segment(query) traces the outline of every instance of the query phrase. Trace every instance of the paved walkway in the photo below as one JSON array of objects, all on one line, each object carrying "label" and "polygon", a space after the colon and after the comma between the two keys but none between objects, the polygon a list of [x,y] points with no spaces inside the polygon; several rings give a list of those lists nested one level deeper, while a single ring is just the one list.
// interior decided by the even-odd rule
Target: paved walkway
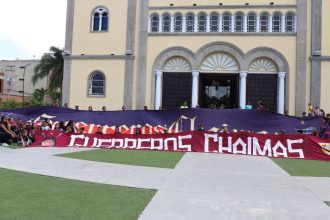
[{"label": "paved walkway", "polygon": [[140,188],[155,189],[160,189],[164,182],[173,171],[169,169],[142,167],[105,163],[81,160],[52,156],[53,155],[81,151],[85,149],[73,148],[29,148],[12,150],[0,147],[0,167],[10,169],[44,175],[91,182],[124,186]]},{"label": "paved walkway", "polygon": [[174,170],[168,169],[142,167],[77,160],[52,156],[58,154],[85,150],[74,148],[30,148],[14,150],[0,147],[0,167],[51,176],[101,183],[159,190],[140,217],[140,220],[185,219],[189,220],[200,219],[304,219],[329,219],[330,209],[323,201],[330,200],[330,178],[291,177],[269,159],[264,157],[254,157],[230,155],[187,153]]}]

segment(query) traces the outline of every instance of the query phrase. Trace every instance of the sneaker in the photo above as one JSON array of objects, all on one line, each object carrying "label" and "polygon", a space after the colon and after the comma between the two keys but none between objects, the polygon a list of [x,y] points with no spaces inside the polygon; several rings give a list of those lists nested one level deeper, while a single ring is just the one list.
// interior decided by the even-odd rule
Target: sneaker
[{"label": "sneaker", "polygon": [[7,147],[10,146],[6,143],[3,143],[2,145],[3,147]]}]

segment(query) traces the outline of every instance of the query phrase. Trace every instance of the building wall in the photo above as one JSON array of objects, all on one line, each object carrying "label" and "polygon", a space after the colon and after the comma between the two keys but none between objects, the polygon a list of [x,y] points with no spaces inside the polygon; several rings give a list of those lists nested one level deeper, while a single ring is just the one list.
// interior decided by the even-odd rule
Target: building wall
[{"label": "building wall", "polygon": [[326,112],[330,112],[330,99],[328,93],[329,95],[330,87],[330,34],[330,15],[328,9],[329,11],[330,5],[330,1],[325,1],[323,0],[322,3],[322,56],[327,57],[322,61],[321,72],[321,98],[320,96],[321,102],[321,108],[323,108]]},{"label": "building wall", "polygon": [[[74,9],[75,8],[73,31],[73,41],[71,55],[78,55],[83,54],[88,55],[108,55],[113,54],[118,55],[125,54],[126,36],[127,0],[97,0],[91,1],[75,1]],[[104,32],[92,32],[91,26],[92,12],[99,6],[106,7],[109,11],[109,30]]]},{"label": "building wall", "polygon": [[322,3],[322,55],[325,56],[330,56],[330,42],[329,38],[330,34],[330,15],[329,11],[330,5],[330,1],[328,0],[323,0]]},{"label": "building wall", "polygon": [[[31,96],[35,89],[47,88],[48,81],[47,77],[41,80],[37,81],[34,86],[32,82],[32,78],[34,74],[34,70],[35,66],[39,64],[39,60],[4,60],[0,62],[0,72],[4,72],[3,81],[4,79],[3,87],[3,91],[2,95],[3,101],[10,97],[13,97],[18,100],[21,100],[22,94],[18,91],[23,91],[23,81],[18,79],[23,79],[24,69],[19,68],[25,66],[26,66],[25,73],[24,92],[25,96]],[[12,77],[14,80],[11,87],[9,87],[8,80],[8,77]],[[12,68],[13,72],[7,70],[11,69],[7,66],[15,66]],[[9,93],[9,88],[11,89]]]},{"label": "building wall", "polygon": [[[290,71],[287,75],[291,88],[294,88],[296,79],[295,77],[296,69],[296,41],[295,36],[274,36],[270,37],[260,36],[247,36],[243,37],[239,36],[223,36],[197,36],[191,37],[191,41],[186,40],[187,36],[159,37],[155,36],[149,38],[148,45],[148,59],[147,80],[148,84],[147,87],[146,98],[149,102],[148,105],[152,106],[154,95],[153,66],[157,56],[163,51],[169,48],[177,46],[183,47],[188,49],[195,53],[200,48],[210,43],[219,41],[229,43],[234,45],[241,49],[244,53],[248,53],[251,50],[260,47],[267,47],[276,49],[285,57],[288,62],[290,67]],[[289,104],[290,113],[294,114],[295,89],[289,89]],[[289,45],[285,47],[282,47],[283,44]]]},{"label": "building wall", "polygon": [[[94,110],[101,110],[103,105],[110,109],[119,109],[123,106],[124,80],[125,65],[125,61],[121,60],[106,60],[108,61],[100,60],[87,61],[83,60],[76,60],[72,62],[72,71],[73,73],[70,86],[72,91],[71,96],[72,101],[68,103],[71,108],[73,108],[77,105],[82,109],[86,109],[92,105]],[[106,87],[105,93],[105,97],[90,97],[88,91],[89,75],[95,71],[100,71],[105,75]]]},{"label": "building wall", "polygon": [[[139,0],[135,1],[99,0],[90,1],[82,0],[68,0],[74,3],[74,14],[73,18],[71,54],[66,61],[72,64],[67,66],[70,80],[68,89],[70,98],[69,105],[80,105],[83,109],[90,105],[100,108],[104,105],[113,110],[119,109],[124,104],[133,109],[138,109],[147,104],[151,109],[154,104],[155,83],[154,72],[154,64],[158,56],[166,49],[179,46],[187,49],[194,53],[207,44],[214,42],[223,42],[235,45],[246,54],[251,50],[260,47],[267,47],[278,51],[287,61],[289,68],[286,91],[287,95],[286,106],[291,114],[299,115],[307,109],[307,104],[312,98],[311,93],[315,79],[315,73],[310,60],[312,56],[312,22],[313,18],[312,1],[306,0],[280,0],[274,1],[274,5],[270,5],[270,1],[264,0],[257,0],[249,2],[249,6],[245,6],[246,0],[220,1],[224,4],[219,7],[219,2],[212,0]],[[290,34],[254,33],[245,34],[235,33],[220,33],[216,34],[200,33],[172,33],[168,34],[158,33],[147,33],[146,27],[147,23],[146,17],[154,13],[162,14],[169,11],[172,15],[176,12],[186,13],[191,11],[196,14],[202,11],[208,13],[215,11],[221,12],[228,11],[233,13],[240,11],[244,13],[252,11],[259,13],[265,11],[271,13],[278,11],[285,13],[289,11],[295,11],[303,23],[297,23],[297,27],[302,32]],[[91,98],[87,96],[87,79],[89,74],[95,70],[101,70],[107,75],[106,98]],[[98,33],[91,32],[91,12],[98,6],[103,6],[110,10],[109,31]],[[322,47],[322,56],[330,57],[330,41],[328,41],[330,34],[329,16],[330,1],[322,0],[322,35],[321,39]],[[321,62],[320,107],[330,112],[330,102],[327,98],[327,84],[330,79],[327,73],[330,58],[322,58]],[[307,3],[307,12],[300,13],[297,9]],[[125,55],[127,49],[132,50],[134,57],[128,59]],[[136,3],[133,11],[129,6]],[[86,81],[78,84],[76,82],[81,80]],[[304,50],[305,54],[296,53]],[[118,57],[111,58],[111,53]],[[88,58],[83,56],[95,56]],[[300,68],[302,64],[307,66]],[[302,57],[299,61],[298,57]]]},{"label": "building wall", "polygon": [[[233,44],[239,48],[245,53],[253,49],[260,47],[267,47],[275,49],[282,54],[289,63],[290,71],[287,76],[289,88],[287,88],[288,101],[287,106],[290,114],[295,114],[295,97],[296,93],[295,89],[296,77],[296,35],[284,34],[279,36],[269,33],[251,33],[251,35],[244,35],[241,33],[221,33],[203,36],[204,33],[199,34],[189,33],[186,34],[178,33],[163,34],[159,33],[149,33],[148,44],[148,58],[147,81],[148,82],[146,94],[146,100],[149,101],[148,105],[153,106],[154,94],[154,73],[152,68],[156,58],[160,53],[168,48],[178,46],[183,47],[195,52],[200,48],[210,43],[219,41]],[[260,13],[266,11],[271,14],[275,12],[280,12],[284,14],[290,11],[296,13],[296,1],[277,1],[275,5],[283,4],[283,7],[270,7],[269,1],[255,1],[248,7],[244,6],[246,1],[230,1],[230,3],[223,3],[223,7],[218,7],[216,1],[158,1],[150,0],[150,8],[149,15],[156,13],[160,15],[166,12],[172,14],[179,12],[183,14],[190,12],[196,14],[203,12],[209,14],[214,11],[221,13],[226,12],[233,14],[237,12],[242,12],[246,14],[250,12]],[[157,7],[168,6],[173,3],[174,7],[166,7],[163,10]],[[265,7],[252,7],[257,5],[265,5]],[[192,4],[198,4],[194,8]],[[231,5],[236,5],[233,7],[228,7]],[[202,6],[210,6],[209,8]]]},{"label": "building wall", "polygon": [[329,86],[330,80],[330,76],[329,72],[330,68],[330,61],[328,61],[322,63],[321,84],[321,95],[320,100],[321,98],[320,104],[321,102],[320,108],[329,113],[330,111],[330,100],[329,96],[330,84]]}]

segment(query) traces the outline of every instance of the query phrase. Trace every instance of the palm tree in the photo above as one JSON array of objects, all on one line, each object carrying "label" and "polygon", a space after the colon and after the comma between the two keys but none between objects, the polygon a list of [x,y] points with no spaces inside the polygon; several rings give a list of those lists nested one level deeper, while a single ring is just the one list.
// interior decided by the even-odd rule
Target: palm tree
[{"label": "palm tree", "polygon": [[52,46],[50,49],[50,53],[45,53],[42,57],[39,64],[34,68],[34,76],[33,74],[32,81],[33,85],[35,85],[37,81],[38,81],[48,76],[49,76],[49,83],[48,88],[50,93],[58,93],[58,89],[62,90],[63,73],[64,65],[64,61],[62,53],[63,51],[60,49],[56,47]]}]

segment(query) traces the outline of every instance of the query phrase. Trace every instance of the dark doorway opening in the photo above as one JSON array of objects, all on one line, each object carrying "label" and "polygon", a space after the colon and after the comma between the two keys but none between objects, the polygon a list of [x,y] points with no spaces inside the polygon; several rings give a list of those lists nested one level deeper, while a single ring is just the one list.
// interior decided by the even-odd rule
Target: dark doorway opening
[{"label": "dark doorway opening", "polygon": [[252,107],[257,108],[258,101],[261,100],[266,109],[271,111],[276,112],[277,108],[277,75],[275,74],[248,74],[247,79],[247,102],[249,102],[254,106]]},{"label": "dark doorway opening", "polygon": [[239,86],[239,76],[234,74],[200,74],[200,90],[199,103],[202,108],[223,108],[228,109],[237,108],[238,104]]},{"label": "dark doorway opening", "polygon": [[173,109],[178,109],[183,103],[185,101],[187,102],[189,107],[191,106],[192,86],[192,74],[191,72],[189,73],[163,73],[163,85],[162,106],[163,108],[168,110]]}]

